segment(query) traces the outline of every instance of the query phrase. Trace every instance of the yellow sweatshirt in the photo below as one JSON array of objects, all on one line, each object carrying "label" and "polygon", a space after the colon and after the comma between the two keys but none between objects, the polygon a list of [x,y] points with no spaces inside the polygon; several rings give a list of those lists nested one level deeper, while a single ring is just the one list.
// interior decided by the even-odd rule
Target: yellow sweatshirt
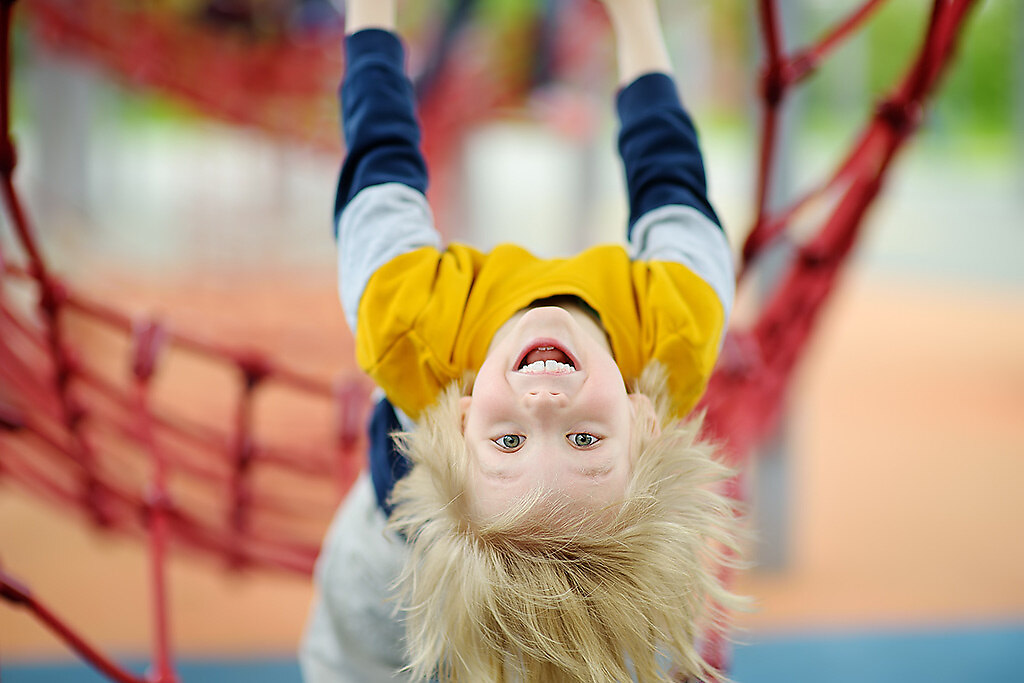
[{"label": "yellow sweatshirt", "polygon": [[717,357],[725,321],[724,310],[711,285],[680,263],[632,261],[621,246],[598,246],[566,259],[539,259],[520,247],[506,243],[487,253],[455,243],[443,251],[428,246],[396,257],[377,270],[370,278],[359,305],[356,344],[357,361],[397,407],[414,419],[435,400],[445,386],[481,366],[495,332],[514,314],[538,299],[559,295],[576,295],[596,311],[609,337],[615,360],[628,386],[651,360],[659,360],[666,368],[677,414],[689,413],[703,393]]}]

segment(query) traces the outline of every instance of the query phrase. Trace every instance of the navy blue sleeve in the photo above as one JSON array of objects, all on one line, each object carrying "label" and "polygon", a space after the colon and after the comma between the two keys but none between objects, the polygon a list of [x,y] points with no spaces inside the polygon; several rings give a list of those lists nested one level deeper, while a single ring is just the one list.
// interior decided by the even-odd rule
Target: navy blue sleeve
[{"label": "navy blue sleeve", "polygon": [[411,468],[411,464],[406,457],[399,452],[391,435],[395,432],[401,430],[401,425],[391,403],[386,399],[381,399],[375,407],[371,419],[368,432],[368,447],[369,469],[378,504],[388,517],[393,509],[388,500],[396,482],[407,474]]},{"label": "navy blue sleeve", "polygon": [[628,235],[639,218],[649,211],[668,205],[680,205],[693,207],[721,228],[721,223],[708,200],[705,172],[697,134],[691,118],[683,108],[673,79],[664,73],[653,73],[641,76],[619,92],[616,103],[621,126],[619,137],[619,150],[625,168],[630,210]]},{"label": "navy blue sleeve", "polygon": [[426,192],[428,179],[426,165],[420,149],[420,129],[416,114],[412,84],[404,71],[405,51],[399,38],[393,33],[377,29],[367,29],[347,36],[345,42],[346,70],[340,93],[343,130],[347,151],[340,175],[334,211],[336,226],[338,216],[359,191],[371,186],[392,182],[402,183],[422,193]]}]

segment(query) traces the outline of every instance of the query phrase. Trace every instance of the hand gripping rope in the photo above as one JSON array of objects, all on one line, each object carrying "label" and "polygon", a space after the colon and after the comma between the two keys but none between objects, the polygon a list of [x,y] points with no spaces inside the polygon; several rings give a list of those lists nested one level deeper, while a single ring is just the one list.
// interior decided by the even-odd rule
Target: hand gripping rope
[{"label": "hand gripping rope", "polygon": [[[176,681],[170,649],[164,568],[169,543],[223,559],[228,567],[258,567],[310,573],[323,523],[360,468],[370,389],[361,377],[324,378],[297,371],[265,355],[177,331],[164,321],[132,316],[79,294],[50,270],[13,181],[17,155],[9,129],[11,0],[0,0],[2,81],[0,89],[0,184],[19,259],[0,248],[0,484],[16,485],[51,502],[78,510],[100,527],[144,536],[149,542],[153,599],[153,667],[145,677],[131,674],[101,654],[34,597],[30,590],[0,569],[0,597],[31,612],[73,650],[112,681]],[[797,244],[796,254],[750,327],[731,330],[703,405],[711,431],[727,442],[732,464],[740,470],[775,421],[794,366],[898,152],[905,147],[951,58],[974,0],[935,0],[918,50],[905,73],[874,112],[830,177],[783,209],[768,210],[781,107],[792,89],[811,75],[822,60],[885,3],[867,0],[816,42],[800,50],[785,50],[774,0],[758,0],[759,23],[766,50],[760,92],[763,103],[755,223],[742,249],[741,281],[767,247],[783,239],[794,241],[787,228],[812,201],[829,206],[814,235]],[[41,39],[112,68],[131,83],[156,87],[186,100],[209,114],[337,152],[335,125],[317,98],[333,90],[341,72],[335,34],[263,44],[206,33],[166,12],[137,9],[113,0],[68,3],[57,0],[22,0]],[[449,157],[461,130],[522,99],[522,92],[483,71],[453,61],[435,68],[423,95],[423,118],[432,162]],[[215,428],[181,416],[154,401],[153,383],[174,356],[192,356],[234,371],[239,381],[229,425]],[[254,405],[272,386],[332,406],[331,445],[319,448],[280,447],[255,437]],[[85,320],[125,340],[128,382],[116,383],[87,361],[67,323]],[[574,26],[560,66],[589,59],[603,29],[592,2],[569,2],[564,22],[546,25],[549,30]],[[316,500],[260,490],[255,481],[268,473],[284,473],[302,482],[336,481],[332,494]],[[705,658],[722,671],[729,669],[724,632],[706,633]],[[463,22],[470,3],[458,3],[452,21]],[[734,480],[729,494],[742,499],[743,484]],[[445,33],[444,52],[451,52],[453,38]]]}]

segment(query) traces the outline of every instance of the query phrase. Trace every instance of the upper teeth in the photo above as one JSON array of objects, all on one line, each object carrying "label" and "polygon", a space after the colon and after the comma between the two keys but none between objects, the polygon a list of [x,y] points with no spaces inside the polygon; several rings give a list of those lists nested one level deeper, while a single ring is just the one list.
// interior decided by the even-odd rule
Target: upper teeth
[{"label": "upper teeth", "polygon": [[521,368],[518,372],[535,374],[540,373],[549,373],[564,374],[576,371],[571,365],[553,360],[538,360]]}]

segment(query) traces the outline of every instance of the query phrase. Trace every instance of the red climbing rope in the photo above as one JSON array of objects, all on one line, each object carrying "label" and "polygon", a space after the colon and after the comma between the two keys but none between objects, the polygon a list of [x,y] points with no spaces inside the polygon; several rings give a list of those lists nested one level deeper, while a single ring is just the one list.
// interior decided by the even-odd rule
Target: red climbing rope
[{"label": "red climbing rope", "polygon": [[[130,674],[106,657],[66,625],[50,611],[48,607],[34,597],[28,588],[0,569],[0,597],[13,604],[25,607],[67,644],[71,649],[112,681],[119,683],[144,683],[148,680]],[[168,678],[148,679],[150,680],[167,681],[174,680]]]},{"label": "red climbing rope", "polygon": [[266,37],[242,30],[217,29],[199,16],[187,17],[160,2],[126,2],[115,0],[23,0],[35,37],[50,48],[90,60],[113,71],[130,87],[154,88],[177,97],[206,114],[233,123],[251,126],[299,143],[332,151],[339,150],[335,107],[331,97],[341,77],[340,28],[297,36],[285,31]]},{"label": "red climbing rope", "polygon": [[[733,330],[706,399],[710,419],[738,454],[748,453],[755,442],[765,434],[776,419],[787,381],[820,311],[863,224],[862,219],[879,192],[892,163],[920,122],[926,101],[933,94],[944,67],[948,65],[966,17],[975,0],[935,0],[920,49],[903,78],[875,110],[849,151],[825,182],[772,214],[766,205],[778,135],[777,111],[792,88],[810,73],[817,61],[806,56],[822,51],[816,48],[797,50],[787,57],[777,47],[781,42],[773,2],[765,0],[760,3],[762,24],[768,47],[768,65],[763,73],[762,90],[765,102],[756,219],[743,248],[741,281],[765,249],[783,237],[796,216],[813,200],[829,205],[829,211],[814,236],[797,245],[796,255],[749,330]],[[824,39],[830,47],[856,22],[864,19],[863,11],[857,11]],[[868,2],[865,7],[877,8],[878,2]]]},{"label": "red climbing rope", "polygon": [[[955,44],[974,0],[935,0],[921,46],[907,73],[866,124],[852,149],[825,183],[772,215],[766,205],[778,140],[779,108],[792,87],[811,74],[822,56],[881,4],[873,0],[849,16],[815,46],[786,55],[781,48],[782,42],[774,0],[761,0],[759,7],[768,58],[761,85],[764,102],[756,219],[743,248],[741,281],[760,254],[783,235],[799,211],[813,199],[830,199],[831,209],[813,237],[798,246],[795,256],[749,330],[731,330],[704,400],[710,429],[728,444],[739,466],[777,421],[794,368],[864,222],[864,216],[879,193],[892,162],[920,122],[926,101],[934,92],[943,69],[950,63]],[[705,657],[720,670],[728,670],[726,635],[721,629],[707,640]]]},{"label": "red climbing rope", "polygon": [[[153,668],[144,679],[125,672],[90,646],[13,578],[0,570],[0,597],[27,609],[98,670],[114,681],[174,681],[164,571],[167,554],[179,547],[219,557],[229,566],[310,572],[326,520],[362,465],[369,387],[360,376],[325,377],[300,371],[262,353],[180,331],[169,321],[133,316],[82,295],[52,272],[12,179],[18,157],[9,130],[11,0],[1,0],[0,187],[18,253],[0,253],[0,483],[12,483],[50,501],[84,512],[96,525],[145,537],[149,545],[153,599]],[[776,420],[792,371],[895,158],[921,121],[923,111],[952,55],[973,0],[934,0],[921,45],[904,75],[875,110],[833,172],[821,184],[781,208],[768,208],[781,107],[795,86],[813,75],[820,62],[882,5],[881,0],[867,0],[809,46],[791,50],[781,34],[774,0],[758,1],[766,57],[761,79],[762,115],[754,225],[743,247],[742,280],[769,246],[787,239],[796,254],[750,327],[731,330],[704,403],[710,428],[727,442],[735,465],[741,466]],[[36,35],[52,46],[106,65],[130,83],[169,92],[207,113],[312,145],[337,150],[333,93],[341,72],[337,33],[259,38],[247,33],[217,34],[169,12],[112,0],[23,0]],[[526,84],[493,77],[484,63],[455,60],[447,65],[421,105],[428,153],[439,172],[467,127],[523,100]],[[179,413],[159,399],[159,381],[185,356],[234,373],[236,393],[211,424]],[[257,406],[272,392],[282,389],[331,408],[331,424],[304,425],[330,443],[282,446],[260,436]],[[128,351],[120,381],[90,361],[73,334],[83,320],[123,340]],[[829,209],[813,236],[798,243],[786,230],[812,201]],[[728,668],[723,632],[709,633],[704,654],[715,667]],[[562,65],[583,64],[599,40],[584,41],[576,30],[571,54],[557,56]],[[592,2],[569,3],[578,21],[565,26],[601,26]],[[260,483],[285,475],[294,485],[277,488]],[[314,496],[327,480],[335,483],[332,492]],[[735,481],[731,493],[741,499],[743,482]]]}]

